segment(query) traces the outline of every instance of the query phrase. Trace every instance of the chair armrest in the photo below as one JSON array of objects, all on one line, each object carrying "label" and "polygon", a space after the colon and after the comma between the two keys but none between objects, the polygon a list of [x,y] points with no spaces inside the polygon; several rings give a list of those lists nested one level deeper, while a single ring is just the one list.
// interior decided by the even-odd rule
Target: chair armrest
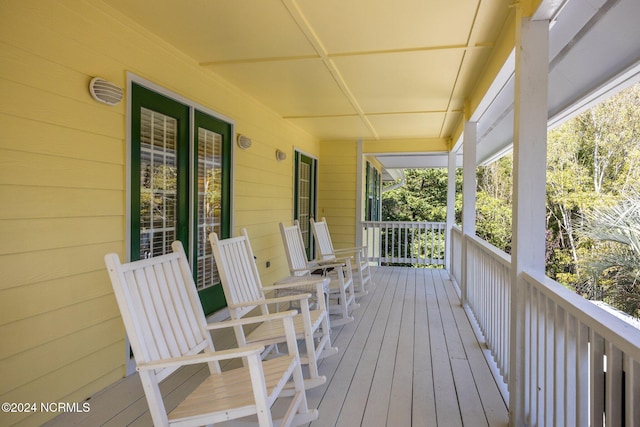
[{"label": "chair armrest", "polygon": [[146,363],[138,364],[136,370],[153,370],[179,366],[198,364],[237,358],[246,357],[254,355],[258,356],[263,352],[265,347],[262,345],[249,345],[244,347],[217,351],[209,353],[202,353],[171,358]]},{"label": "chair armrest", "polygon": [[206,329],[210,330],[221,329],[231,327],[263,322],[272,320],[283,319],[288,317],[292,317],[297,314],[297,310],[287,310],[289,311],[280,312],[264,315],[254,316],[250,317],[246,317],[239,319],[234,319],[211,323],[206,325]]},{"label": "chair armrest", "polygon": [[[307,267],[294,269],[290,269],[290,273],[293,275],[293,273],[308,272],[309,272],[317,267],[311,265]],[[275,282],[274,285],[277,285],[281,283],[288,283],[285,281],[289,280],[289,277],[288,277],[284,279],[281,279]],[[301,280],[308,279],[308,275],[304,275],[304,276],[290,276],[293,277],[297,277],[301,279]]]},{"label": "chair armrest", "polygon": [[228,307],[231,308],[238,308],[254,306],[260,306],[275,303],[295,301],[300,300],[307,299],[311,297],[311,293],[302,293],[284,297],[272,298],[266,298],[262,300],[256,301],[249,301],[244,303],[238,304],[229,304]]},{"label": "chair armrest", "polygon": [[358,246],[360,247],[355,247],[338,249],[334,249],[334,253],[336,254],[345,253],[353,253],[360,252],[368,247],[366,246]]},{"label": "chair armrest", "polygon": [[348,261],[352,259],[354,257],[336,257],[332,259],[322,260],[315,260],[317,268],[321,268],[322,266],[336,264],[340,264],[344,265]]},{"label": "chair armrest", "polygon": [[263,287],[264,292],[271,291],[281,289],[293,288],[301,286],[311,286],[319,284],[323,284],[326,279],[325,278],[308,276],[290,276],[290,277],[277,281],[274,285],[270,286]]}]

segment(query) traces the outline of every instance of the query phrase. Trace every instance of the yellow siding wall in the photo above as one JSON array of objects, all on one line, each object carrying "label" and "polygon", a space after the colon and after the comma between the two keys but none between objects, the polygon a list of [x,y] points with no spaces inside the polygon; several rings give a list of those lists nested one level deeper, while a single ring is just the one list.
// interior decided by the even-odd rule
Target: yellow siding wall
[{"label": "yellow siding wall", "polygon": [[[125,88],[127,70],[229,117],[236,121],[236,131],[254,139],[250,150],[236,150],[235,189],[235,231],[247,226],[265,281],[287,274],[277,223],[292,220],[293,146],[317,156],[320,148],[318,143],[233,87],[204,70],[188,58],[98,1],[3,0],[0,4],[0,208],[0,402],[78,402],[124,375],[125,342],[123,329],[102,259],[105,252],[125,253],[125,187],[126,119],[125,102],[113,108],[91,100],[87,86],[92,76],[101,76]],[[52,415],[0,414],[0,425],[37,425]],[[353,216],[343,204],[330,198],[327,215]],[[288,153],[287,161],[275,161],[276,147]],[[263,262],[270,260],[273,266],[267,270]],[[344,228],[345,220],[332,222]],[[344,160],[337,156],[338,168]],[[349,174],[347,165],[341,175]]]},{"label": "yellow siding wall", "polygon": [[319,219],[326,216],[333,244],[336,248],[353,247],[355,243],[357,178],[357,141],[329,141],[320,143],[318,210]]}]

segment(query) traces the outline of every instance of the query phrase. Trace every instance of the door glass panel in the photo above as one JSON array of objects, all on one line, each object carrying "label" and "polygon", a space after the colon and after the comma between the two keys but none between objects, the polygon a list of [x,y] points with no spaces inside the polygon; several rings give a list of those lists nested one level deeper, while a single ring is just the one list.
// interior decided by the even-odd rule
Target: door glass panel
[{"label": "door glass panel", "polygon": [[309,236],[311,197],[310,193],[311,183],[311,165],[300,161],[299,168],[299,201],[298,199],[299,207],[299,222],[304,242],[305,248],[309,248]]},{"label": "door glass panel", "polygon": [[197,163],[198,176],[197,183],[198,187],[197,216],[197,287],[200,291],[220,283],[208,237],[212,231],[221,236],[222,192],[222,135],[204,128],[198,128],[198,144]]},{"label": "door glass panel", "polygon": [[140,258],[148,258],[171,252],[171,244],[176,238],[177,154],[177,120],[172,117],[141,107],[140,140]]}]

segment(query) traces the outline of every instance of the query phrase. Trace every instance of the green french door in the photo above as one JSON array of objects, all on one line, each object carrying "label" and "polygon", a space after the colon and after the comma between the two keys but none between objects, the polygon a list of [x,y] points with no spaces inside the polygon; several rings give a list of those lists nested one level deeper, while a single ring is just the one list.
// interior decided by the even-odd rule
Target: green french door
[{"label": "green french door", "polygon": [[134,83],[132,87],[131,131],[131,169],[130,252],[132,260],[147,258],[171,252],[171,243],[175,240],[181,240],[189,257],[195,281],[205,313],[209,314],[226,305],[210,245],[207,240],[208,234],[214,231],[224,238],[230,236],[231,141],[232,125],[203,112]]},{"label": "green french door", "polygon": [[314,259],[314,249],[312,232],[310,226],[310,218],[315,218],[316,212],[317,171],[317,160],[297,151],[295,153],[295,172],[294,205],[294,216],[299,222],[308,259]]}]

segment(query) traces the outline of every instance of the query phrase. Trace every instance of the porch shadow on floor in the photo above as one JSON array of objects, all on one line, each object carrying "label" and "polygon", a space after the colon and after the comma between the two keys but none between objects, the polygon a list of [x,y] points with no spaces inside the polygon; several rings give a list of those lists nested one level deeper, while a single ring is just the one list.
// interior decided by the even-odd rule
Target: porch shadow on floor
[{"label": "porch shadow on floor", "polygon": [[[441,269],[393,267],[377,267],[373,269],[375,285],[369,294],[359,299],[361,306],[355,313],[355,321],[332,329],[332,341],[339,349],[339,354],[321,361],[320,373],[328,378],[323,386],[307,391],[309,406],[318,408],[320,416],[311,426],[373,427],[378,426],[410,427],[437,426],[479,426],[502,427],[508,425],[507,407],[484,354],[484,345],[478,341],[447,272]],[[78,425],[85,426],[152,426],[138,375],[131,375],[90,398],[91,411],[84,414],[63,414],[45,425],[49,427]],[[169,408],[207,375],[203,367],[186,367],[162,384]],[[232,345],[233,337],[214,337],[217,349]],[[242,426],[250,424],[236,421],[222,424],[226,426]]]}]

